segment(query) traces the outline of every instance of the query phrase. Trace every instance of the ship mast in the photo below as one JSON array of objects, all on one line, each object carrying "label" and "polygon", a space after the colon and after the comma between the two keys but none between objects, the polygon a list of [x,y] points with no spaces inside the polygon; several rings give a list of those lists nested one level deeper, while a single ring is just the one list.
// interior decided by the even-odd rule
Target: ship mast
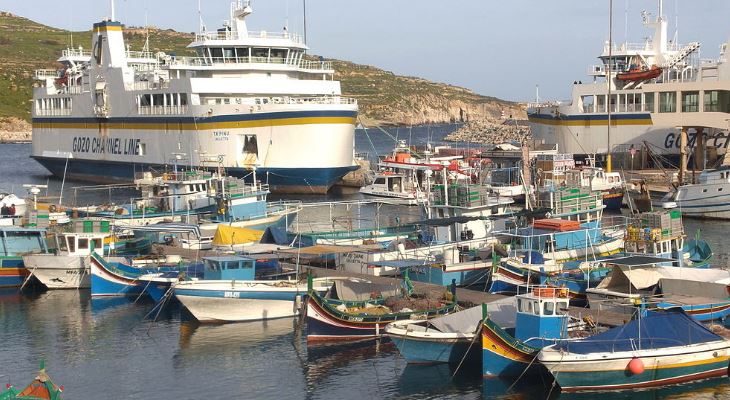
[{"label": "ship mast", "polygon": [[115,15],[115,2],[114,0],[110,0],[111,22],[116,20]]},{"label": "ship mast", "polygon": [[613,64],[612,55],[612,12],[613,8],[612,6],[613,0],[609,0],[609,32],[608,55],[608,65],[606,78],[608,87],[608,94],[606,103],[607,107],[607,147],[606,170],[608,172],[612,172],[611,145],[611,115],[612,75]]}]

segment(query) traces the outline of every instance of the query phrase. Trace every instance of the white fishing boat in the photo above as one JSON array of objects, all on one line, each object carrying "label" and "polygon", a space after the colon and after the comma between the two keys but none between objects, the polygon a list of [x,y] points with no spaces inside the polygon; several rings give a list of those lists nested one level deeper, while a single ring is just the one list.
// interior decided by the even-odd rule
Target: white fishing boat
[{"label": "white fishing boat", "polygon": [[[298,315],[302,304],[302,299],[307,293],[309,283],[292,280],[256,280],[256,260],[237,256],[209,257],[204,259],[205,268],[204,272],[205,280],[195,280],[179,282],[173,285],[174,295],[189,312],[200,322],[237,322],[274,319]],[[324,292],[331,286],[332,281],[313,281],[313,290]]]},{"label": "white fishing boat", "polygon": [[[720,44],[720,57],[710,60],[700,59],[700,42],[678,43],[668,31],[668,21],[660,0],[657,14],[653,15],[645,11],[641,13],[643,25],[653,32],[641,43],[604,43],[599,64],[588,69],[589,80],[573,82],[571,98],[566,102],[547,102],[538,100],[528,106],[528,117],[533,138],[557,145],[561,151],[575,154],[583,157],[594,154],[606,154],[608,150],[632,155],[645,147],[645,142],[655,152],[674,158],[680,153],[680,131],[685,130],[688,135],[688,146],[700,148],[714,146],[721,156],[729,148],[728,132],[730,65],[728,58],[729,43]],[[609,135],[606,134],[609,117],[611,122]]]},{"label": "white fishing boat", "polygon": [[89,289],[91,284],[90,258],[92,253],[104,256],[104,240],[110,236],[110,232],[91,232],[87,233],[67,233],[56,235],[55,238],[57,253],[23,255],[23,262],[27,270],[49,289]]},{"label": "white fishing boat", "polygon": [[685,216],[692,217],[714,219],[730,219],[730,168],[722,168],[718,169],[706,170],[701,172],[697,183],[683,185],[669,192],[666,196],[661,199],[661,205],[671,205],[679,208]]},{"label": "white fishing boat", "polygon": [[355,100],[343,97],[331,62],[306,57],[307,46],[301,36],[290,32],[248,31],[248,17],[253,11],[249,1],[236,0],[231,4],[229,19],[221,29],[210,32],[203,25],[188,48],[196,53],[191,57],[141,51],[130,51],[125,42],[122,24],[115,19],[113,3],[111,17],[93,25],[90,49],[78,48],[64,50],[58,61],[62,69],[36,71],[35,78],[42,83],[34,89],[32,157],[57,176],[94,181],[130,181],[137,172],[153,169],[160,170],[178,160],[195,168],[225,168],[229,174],[244,177],[256,167],[262,181],[278,192],[324,193],[345,174],[357,168],[354,158],[354,130],[358,107]]}]

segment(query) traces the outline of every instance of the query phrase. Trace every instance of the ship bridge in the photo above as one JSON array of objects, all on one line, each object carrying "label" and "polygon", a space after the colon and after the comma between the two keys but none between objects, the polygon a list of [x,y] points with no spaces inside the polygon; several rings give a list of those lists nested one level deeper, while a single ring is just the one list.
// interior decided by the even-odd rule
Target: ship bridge
[{"label": "ship bridge", "polygon": [[333,78],[334,71],[330,61],[305,60],[304,55],[308,49],[301,35],[291,33],[287,31],[275,33],[264,31],[248,31],[245,18],[252,13],[250,2],[238,0],[231,4],[230,18],[223,27],[215,31],[201,31],[196,36],[195,41],[186,47],[196,51],[198,57],[174,57],[169,62],[170,69],[231,71],[242,70],[289,71],[301,73],[323,74],[323,78]]}]

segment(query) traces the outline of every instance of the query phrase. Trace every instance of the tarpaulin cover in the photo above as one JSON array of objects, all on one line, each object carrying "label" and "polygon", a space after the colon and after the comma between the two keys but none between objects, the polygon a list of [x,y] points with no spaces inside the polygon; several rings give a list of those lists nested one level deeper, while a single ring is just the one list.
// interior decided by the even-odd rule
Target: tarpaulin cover
[{"label": "tarpaulin cover", "polygon": [[362,282],[347,280],[337,280],[335,283],[335,289],[337,293],[337,298],[344,301],[362,301],[370,299],[372,293],[378,294],[385,298],[399,295],[401,291],[401,287],[400,283],[395,281],[388,284],[378,284],[370,282]]},{"label": "tarpaulin cover", "polygon": [[[480,325],[483,318],[482,312],[482,304],[462,311],[434,318],[429,320],[429,324],[444,333],[474,333]],[[515,304],[515,299],[512,297],[505,298],[487,303],[487,313],[490,319],[502,327],[513,327],[516,313]]]},{"label": "tarpaulin cover", "polygon": [[263,231],[239,227],[235,227],[227,225],[219,224],[216,231],[213,241],[213,245],[232,245],[250,243],[259,241],[263,235]]},{"label": "tarpaulin cover", "polygon": [[730,278],[730,271],[715,269],[702,269],[687,267],[638,266],[634,267],[623,265],[617,265],[612,261],[614,265],[610,276],[603,280],[597,287],[599,289],[605,289],[613,291],[622,292],[635,291],[649,288],[658,284],[661,279],[679,279],[688,281],[707,282],[721,282],[725,279]]},{"label": "tarpaulin cover", "polygon": [[717,341],[723,339],[680,310],[676,311],[656,312],[650,313],[645,317],[631,321],[626,324],[588,338],[571,341],[565,341],[555,345],[555,348],[572,353],[581,354],[628,351],[639,349],[647,350],[665,348]]},{"label": "tarpaulin cover", "polygon": [[275,244],[288,246],[290,245],[286,229],[278,227],[270,226],[265,231],[260,241],[262,243]]}]

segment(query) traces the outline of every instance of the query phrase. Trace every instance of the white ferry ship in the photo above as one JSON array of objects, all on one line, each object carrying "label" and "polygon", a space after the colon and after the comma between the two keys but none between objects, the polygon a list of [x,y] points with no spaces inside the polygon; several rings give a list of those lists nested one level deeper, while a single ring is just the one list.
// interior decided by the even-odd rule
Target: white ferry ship
[{"label": "white ferry ship", "polygon": [[100,182],[132,180],[136,173],[178,163],[197,168],[225,167],[230,175],[247,176],[255,169],[259,180],[270,185],[272,191],[294,193],[324,193],[347,172],[357,169],[354,159],[354,131],[358,107],[355,100],[341,96],[340,83],[335,80],[331,62],[305,59],[307,46],[299,35],[289,33],[251,32],[247,31],[246,18],[253,12],[249,2],[238,0],[231,4],[230,18],[221,29],[209,33],[202,28],[188,48],[195,51],[196,57],[180,57],[159,53],[129,51],[124,41],[122,24],[113,18],[93,24],[91,52],[81,48],[64,50],[58,61],[64,69],[36,71],[35,77],[43,83],[34,89],[32,157],[55,175]]},{"label": "white ferry ship", "polygon": [[[653,35],[640,44],[627,43],[614,45],[610,50],[608,40],[599,58],[603,64],[591,67],[589,73],[593,82],[574,82],[570,102],[537,103],[528,105],[528,116],[533,136],[551,144],[557,144],[561,152],[574,154],[580,157],[592,154],[606,154],[608,149],[608,106],[611,120],[610,142],[611,152],[631,152],[643,148],[645,141],[653,152],[672,156],[679,153],[680,129],[685,129],[688,135],[688,146],[693,147],[704,137],[704,146],[715,146],[721,155],[727,150],[730,139],[728,132],[730,113],[730,65],[728,61],[730,42],[720,45],[720,59],[712,60],[700,59],[700,42],[681,45],[669,39],[667,32],[667,20],[662,15],[662,5],[660,0],[658,16],[654,17],[642,11],[643,24],[653,31]],[[609,101],[608,81],[612,87]]]}]

